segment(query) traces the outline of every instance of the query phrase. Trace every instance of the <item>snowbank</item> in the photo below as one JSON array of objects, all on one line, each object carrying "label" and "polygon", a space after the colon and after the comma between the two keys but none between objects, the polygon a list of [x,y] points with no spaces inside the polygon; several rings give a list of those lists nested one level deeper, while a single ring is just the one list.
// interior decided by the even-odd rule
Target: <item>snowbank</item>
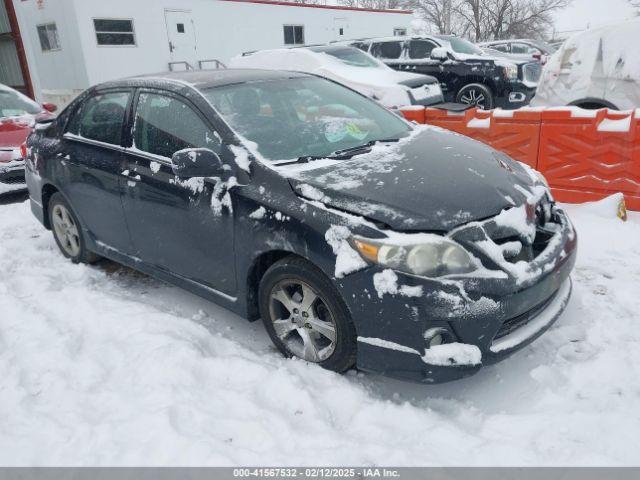
[{"label": "snowbank", "polygon": [[[62,257],[49,234],[32,217],[27,203],[0,206],[0,407],[0,463],[4,465],[461,465],[638,465],[640,349],[640,246],[640,215],[631,213],[628,223],[591,213],[592,207],[568,206],[581,240],[573,296],[566,312],[549,332],[519,353],[469,379],[438,386],[414,385],[365,374],[336,375],[301,361],[284,359],[274,350],[261,324],[250,324],[215,305],[109,262],[90,267],[72,264]],[[394,321],[380,317],[371,321]]]}]

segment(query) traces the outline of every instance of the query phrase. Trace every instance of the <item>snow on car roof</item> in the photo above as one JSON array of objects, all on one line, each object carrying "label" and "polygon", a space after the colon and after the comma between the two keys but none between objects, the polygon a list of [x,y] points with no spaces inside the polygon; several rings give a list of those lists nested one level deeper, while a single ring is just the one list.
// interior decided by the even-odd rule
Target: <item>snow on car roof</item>
[{"label": "snow on car roof", "polygon": [[230,68],[225,69],[194,71],[168,72],[137,76],[121,80],[119,81],[130,81],[140,79],[150,79],[187,84],[194,87],[206,88],[227,85],[234,83],[241,83],[265,80],[277,80],[308,75],[300,72],[281,71],[264,69],[252,69]]}]

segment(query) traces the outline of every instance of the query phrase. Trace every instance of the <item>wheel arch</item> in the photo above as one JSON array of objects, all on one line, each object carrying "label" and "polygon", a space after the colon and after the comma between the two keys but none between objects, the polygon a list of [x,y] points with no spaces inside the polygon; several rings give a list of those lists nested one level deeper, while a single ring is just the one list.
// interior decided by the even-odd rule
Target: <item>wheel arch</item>
[{"label": "wheel arch", "polygon": [[260,319],[258,293],[261,280],[268,269],[274,264],[280,260],[289,256],[301,258],[315,265],[311,260],[299,254],[289,250],[278,249],[261,252],[257,257],[256,255],[249,267],[246,277],[246,304],[247,318],[250,322]]},{"label": "wheel arch", "polygon": [[606,108],[614,110],[620,110],[614,104],[606,100],[599,98],[589,97],[585,98],[571,102],[568,106],[574,106],[587,109],[593,109]]},{"label": "wheel arch", "polygon": [[57,187],[50,183],[47,183],[43,185],[41,192],[41,197],[43,213],[43,222],[46,229],[51,230],[51,225],[49,219],[49,203],[52,196],[56,193],[61,193]]}]

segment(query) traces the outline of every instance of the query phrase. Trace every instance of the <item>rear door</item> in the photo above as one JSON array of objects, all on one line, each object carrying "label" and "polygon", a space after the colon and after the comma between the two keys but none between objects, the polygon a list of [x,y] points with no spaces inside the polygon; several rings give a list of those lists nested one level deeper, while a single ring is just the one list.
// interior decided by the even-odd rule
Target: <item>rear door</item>
[{"label": "rear door", "polygon": [[220,137],[200,111],[185,98],[162,90],[139,90],[135,106],[131,146],[125,153],[129,177],[124,188],[123,202],[136,256],[145,262],[189,281],[197,282],[229,296],[234,295],[236,287],[235,278],[233,216],[230,195],[220,180],[197,178],[182,181],[174,175],[171,168],[171,156],[177,151],[187,148],[207,148],[221,154]]},{"label": "rear door", "polygon": [[174,70],[185,69],[185,65],[180,65],[179,62],[186,62],[192,67],[197,68],[197,49],[195,28],[191,13],[188,11],[165,10],[165,18],[167,33],[169,44],[170,57],[172,62],[177,62],[173,67]]},{"label": "rear door", "polygon": [[125,119],[133,96],[133,91],[128,89],[97,92],[84,101],[74,113],[63,136],[62,149],[59,158],[65,174],[60,175],[60,187],[94,240],[123,253],[131,253],[131,245],[121,201],[121,176],[123,160],[123,150],[122,143]]},{"label": "rear door", "polygon": [[431,53],[434,48],[438,48],[441,46],[428,39],[413,39],[407,42],[406,55],[407,63],[403,65],[403,69],[411,72],[433,76],[439,81],[444,95],[450,92],[451,88],[451,78],[452,72],[448,65],[444,65],[443,61],[431,59]]}]

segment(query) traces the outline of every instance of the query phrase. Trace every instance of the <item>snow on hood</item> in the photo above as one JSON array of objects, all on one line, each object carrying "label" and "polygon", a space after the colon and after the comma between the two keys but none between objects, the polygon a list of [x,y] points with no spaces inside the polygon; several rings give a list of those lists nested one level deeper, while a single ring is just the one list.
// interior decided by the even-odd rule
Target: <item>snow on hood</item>
[{"label": "snow on hood", "polygon": [[400,142],[375,146],[370,153],[357,156],[349,160],[334,162],[313,168],[313,162],[301,169],[283,169],[294,189],[301,197],[382,223],[397,231],[432,231],[445,232],[465,223],[494,216],[506,208],[524,204],[527,199],[526,188],[530,188],[534,182],[528,172],[517,162],[485,145],[457,134],[434,127],[422,127]]},{"label": "snow on hood", "polygon": [[549,60],[544,68],[536,95],[531,104],[535,106],[547,106],[564,105],[580,100],[591,98],[608,100],[621,109],[637,107],[640,103],[640,59],[634,42],[629,40],[640,36],[640,18],[612,26],[589,30],[575,35],[566,41],[563,45]]}]

